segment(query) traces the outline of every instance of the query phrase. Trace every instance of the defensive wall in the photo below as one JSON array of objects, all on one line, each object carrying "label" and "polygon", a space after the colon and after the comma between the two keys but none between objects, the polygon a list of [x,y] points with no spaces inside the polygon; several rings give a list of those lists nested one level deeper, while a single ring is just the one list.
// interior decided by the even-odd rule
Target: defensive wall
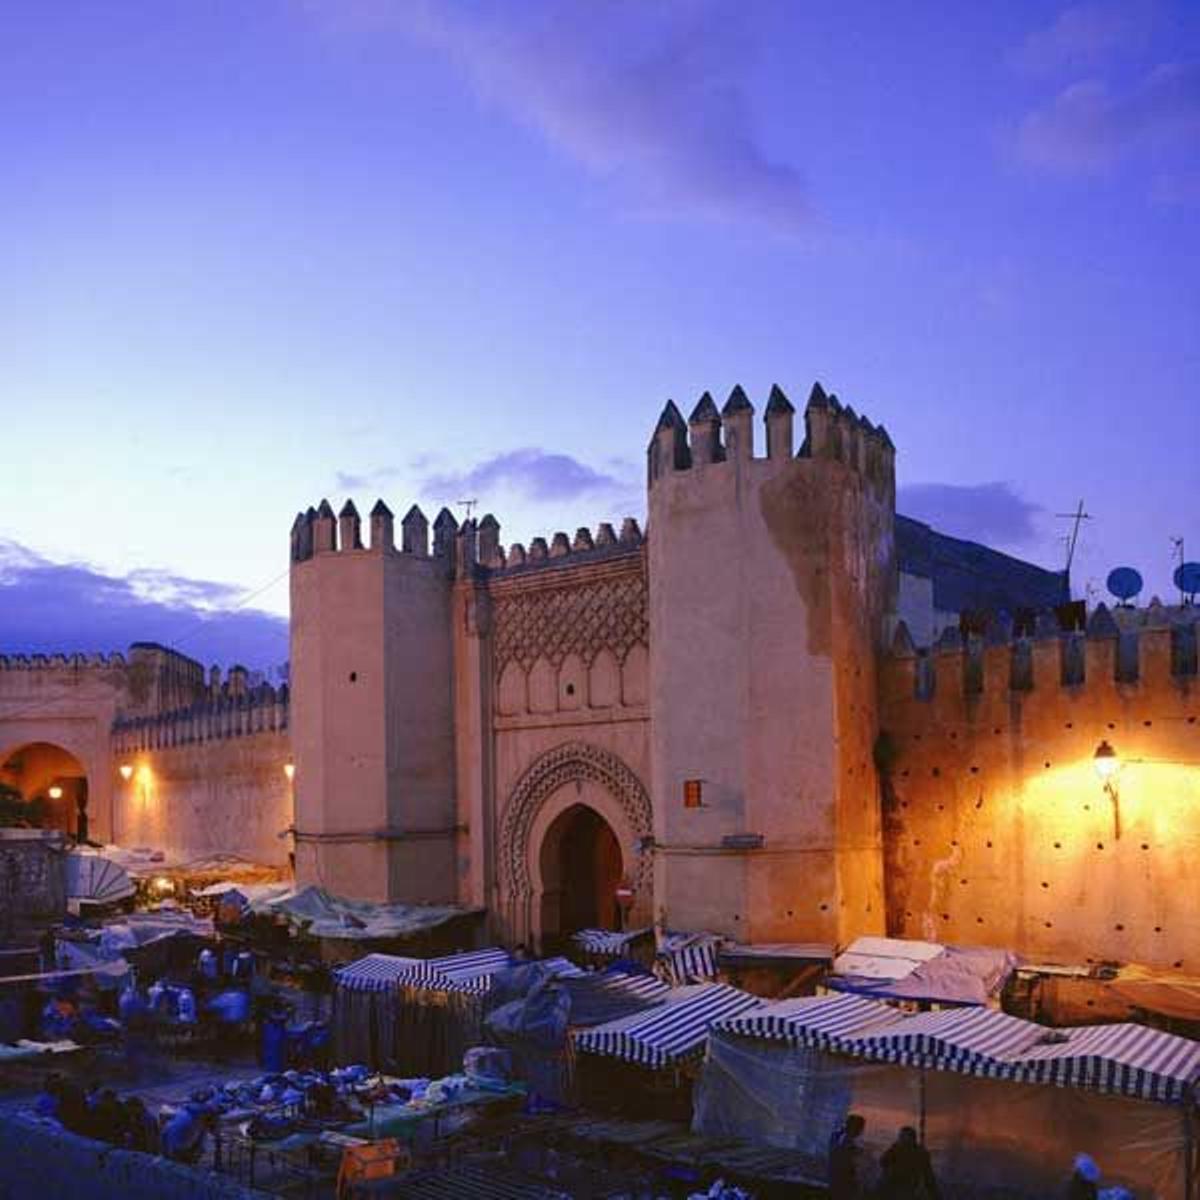
[{"label": "defensive wall", "polygon": [[[457,900],[490,908],[499,934],[522,941],[552,932],[556,879],[545,852],[563,816],[580,805],[600,813],[617,838],[621,880],[633,894],[630,919],[716,929],[744,938],[834,936],[852,927],[883,928],[882,850],[873,762],[875,663],[885,613],[895,605],[894,450],[888,435],[815,387],[797,452],[792,404],[775,388],[765,409],[766,454],[756,454],[752,403],[738,387],[720,412],[706,394],[687,423],[670,403],[650,443],[650,539],[631,521],[503,549],[495,516],[460,523],[444,508],[431,523],[414,505],[399,526],[382,500],[371,510],[368,540],[353,501],[336,513],[327,501],[298,515],[292,529],[292,661],[298,877],[376,898]],[[687,783],[699,783],[701,802],[684,807]]]},{"label": "defensive wall", "polygon": [[[55,774],[70,769],[85,777],[90,836],[102,841],[112,837],[115,783],[111,758],[111,730],[118,717],[152,713],[191,702],[205,688],[202,666],[190,658],[152,643],[134,643],[127,654],[0,655],[0,765],[25,748],[32,748],[19,775],[9,771],[2,777],[29,798],[40,792]],[[74,832],[75,812],[56,813],[61,826]],[[67,768],[64,755],[74,759],[79,766]]]},{"label": "defensive wall", "polygon": [[[1005,946],[1031,956],[1070,961],[1082,954],[1200,972],[1200,916],[1195,903],[1194,873],[1200,850],[1200,686],[1196,673],[1196,610],[1153,605],[1140,611],[1095,609],[1084,632],[1063,633],[1051,613],[1044,614],[1033,637],[1014,638],[999,624],[983,639],[947,631],[930,654],[917,655],[903,626],[882,666],[880,723],[889,929],[894,935]],[[1096,767],[1118,764],[1105,781]]]},{"label": "defensive wall", "polygon": [[111,749],[115,800],[113,841],[123,845],[161,848],[176,862],[231,854],[263,864],[286,865],[292,846],[290,833],[293,821],[288,687],[249,686],[245,671],[234,667],[224,685],[214,668],[207,697],[186,707],[150,716],[118,719],[112,730]]}]

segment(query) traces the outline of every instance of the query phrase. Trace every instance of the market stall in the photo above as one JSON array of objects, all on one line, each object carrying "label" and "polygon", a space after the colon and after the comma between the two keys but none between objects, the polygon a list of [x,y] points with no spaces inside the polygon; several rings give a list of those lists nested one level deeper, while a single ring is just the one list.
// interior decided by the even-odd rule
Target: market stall
[{"label": "market stall", "polygon": [[584,1106],[619,1111],[630,1115],[688,1116],[691,1086],[713,1022],[750,1011],[765,1003],[756,997],[724,984],[699,984],[670,989],[655,1007],[574,1034],[579,1096]]},{"label": "market stall", "polygon": [[1125,1186],[1140,1200],[1192,1200],[1194,1189],[1193,1100],[1200,1073],[1200,1044],[1132,1024],[1053,1030],[983,1007],[906,1015],[855,995],[780,1002],[715,1023],[695,1101],[693,1127],[710,1136],[734,1136],[805,1152],[815,1183],[823,1179],[828,1136],[851,1110],[865,1116],[867,1152],[879,1155],[903,1124],[919,1128],[944,1188],[959,1197],[991,1195],[1002,1189],[1015,1196],[1044,1196],[1060,1189],[1076,1153],[1087,1152],[1099,1161],[1105,1184]]},{"label": "market stall", "polygon": [[508,952],[494,947],[426,960],[373,953],[336,971],[332,1020],[335,1055],[339,1061],[361,1061],[405,1075],[438,1075],[454,1069],[462,1062],[464,1051],[482,1040],[483,997],[490,988],[492,977],[512,963]]}]

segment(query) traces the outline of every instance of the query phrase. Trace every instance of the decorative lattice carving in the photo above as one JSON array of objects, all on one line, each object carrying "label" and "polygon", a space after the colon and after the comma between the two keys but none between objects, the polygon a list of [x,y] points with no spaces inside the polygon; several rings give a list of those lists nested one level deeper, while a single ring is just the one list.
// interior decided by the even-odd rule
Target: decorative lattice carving
[{"label": "decorative lattice carving", "polygon": [[[568,742],[550,750],[537,759],[518,782],[506,808],[501,828],[499,857],[505,889],[513,899],[522,900],[532,895],[533,887],[528,865],[529,843],[534,822],[541,807],[560,787],[572,782],[589,781],[598,784],[617,800],[636,835],[649,838],[652,834],[652,812],[649,796],[636,774],[616,755],[588,743]],[[651,895],[651,854],[639,854],[632,881],[638,897]]]},{"label": "decorative lattice carving", "polygon": [[610,648],[620,661],[634,644],[648,644],[647,592],[641,571],[553,588],[542,588],[494,597],[494,650],[497,675],[511,660],[517,660],[526,671],[539,656],[545,657],[556,667],[573,651],[588,665],[601,649]]}]

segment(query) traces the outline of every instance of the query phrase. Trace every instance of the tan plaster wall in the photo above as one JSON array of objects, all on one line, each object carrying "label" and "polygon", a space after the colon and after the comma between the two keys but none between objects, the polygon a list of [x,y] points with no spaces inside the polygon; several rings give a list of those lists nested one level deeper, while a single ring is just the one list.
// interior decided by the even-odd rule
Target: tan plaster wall
[{"label": "tan plaster wall", "polygon": [[99,666],[46,666],[24,669],[10,667],[0,669],[0,762],[20,746],[42,741],[62,748],[80,762],[87,776],[89,789],[89,833],[94,840],[109,840],[112,835],[112,781],[110,771],[111,729],[115,716],[128,704],[127,673],[123,663]]},{"label": "tan plaster wall", "polygon": [[457,893],[454,857],[454,754],[449,589],[443,560],[392,551],[353,549],[319,552],[310,560],[293,564],[291,579],[291,675],[294,685],[292,724],[296,771],[297,877],[302,882],[319,882],[346,895],[374,900],[453,901]]},{"label": "tan plaster wall", "polygon": [[[890,493],[840,462],[812,459],[733,459],[663,474],[650,490],[652,774],[660,852],[660,900],[672,925],[713,929],[745,939],[825,938],[830,940],[883,927],[882,863],[877,790],[870,753],[875,727],[874,643],[889,594],[892,550]],[[723,837],[745,833],[762,834],[765,848],[738,854],[720,848]],[[688,810],[682,803],[683,781],[702,779],[705,806]]]},{"label": "tan plaster wall", "polygon": [[[189,861],[221,854],[234,854],[254,862],[276,865],[287,863],[292,844],[290,836],[279,836],[291,827],[293,816],[291,788],[283,769],[292,756],[287,733],[271,731],[115,755],[107,766],[116,801],[115,840],[124,846],[145,846],[163,849],[176,861]],[[122,763],[134,767],[133,776],[127,783],[118,772]]]},{"label": "tan plaster wall", "polygon": [[[582,742],[609,752],[622,761],[644,784],[649,777],[649,725],[646,710],[617,707],[598,712],[573,712],[498,718],[494,729],[496,829],[500,829],[517,783],[542,755],[568,742]],[[540,878],[539,855],[544,834],[555,816],[575,802],[589,804],[605,818],[616,833],[626,871],[631,877],[638,869],[634,830],[615,797],[587,780],[577,785],[573,783],[546,799],[535,821],[532,834],[523,851],[537,889]],[[515,911],[511,897],[503,892],[501,879],[497,877],[493,903],[499,933],[519,941],[536,941],[540,933],[540,911],[536,894],[531,912]],[[653,897],[644,893],[637,896],[631,918],[636,923],[648,923],[653,917]],[[497,844],[496,854],[504,852]]]},{"label": "tan plaster wall", "polygon": [[[1200,854],[1200,693],[1195,677],[1171,676],[1169,629],[1141,632],[1141,680],[1130,685],[1113,681],[1114,641],[1086,641],[1086,683],[1071,688],[1060,685],[1060,644],[1054,639],[1033,643],[1034,687],[1026,692],[1009,690],[1009,647],[984,650],[982,693],[963,694],[963,660],[958,652],[935,654],[936,692],[929,700],[913,700],[915,659],[889,659],[884,666],[884,725],[896,753],[886,793],[888,927],[896,935],[1005,946],[1025,955],[1070,961],[1111,958],[1200,971],[1200,911],[1195,902],[1195,870]],[[1113,806],[1093,768],[1094,751],[1102,738],[1111,742],[1126,763],[1117,780],[1121,830],[1116,837]]]}]

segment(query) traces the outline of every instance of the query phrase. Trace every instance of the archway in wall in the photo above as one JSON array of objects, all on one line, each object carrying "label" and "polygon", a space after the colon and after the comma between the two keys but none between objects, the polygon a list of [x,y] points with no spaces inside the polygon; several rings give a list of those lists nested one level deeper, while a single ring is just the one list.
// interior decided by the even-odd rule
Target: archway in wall
[{"label": "archway in wall", "polygon": [[555,817],[544,835],[540,851],[542,894],[541,930],[543,943],[553,943],[580,929],[589,928],[615,929],[620,927],[616,893],[624,876],[623,856],[614,830],[596,810],[585,804],[575,803]]},{"label": "archway in wall", "polygon": [[[597,924],[612,924],[608,913],[582,897],[597,894],[597,878],[607,879],[620,862],[618,884],[629,888],[633,897],[627,919],[632,928],[652,921],[653,897],[652,812],[648,794],[636,774],[614,753],[589,743],[571,742],[558,745],[535,760],[516,784],[504,808],[498,833],[499,917],[506,939],[545,948],[578,920],[585,909],[596,908]],[[608,865],[588,870],[592,883],[568,903],[568,913],[562,913],[563,863],[573,855]],[[615,856],[608,838],[616,840]],[[615,902],[616,885],[609,890]]]},{"label": "archway in wall", "polygon": [[56,829],[76,835],[80,833],[80,813],[86,814],[88,799],[88,780],[86,770],[78,758],[62,747],[48,742],[34,741],[0,752],[0,781],[20,794],[23,801],[30,806],[30,817],[39,816],[42,828]]}]

